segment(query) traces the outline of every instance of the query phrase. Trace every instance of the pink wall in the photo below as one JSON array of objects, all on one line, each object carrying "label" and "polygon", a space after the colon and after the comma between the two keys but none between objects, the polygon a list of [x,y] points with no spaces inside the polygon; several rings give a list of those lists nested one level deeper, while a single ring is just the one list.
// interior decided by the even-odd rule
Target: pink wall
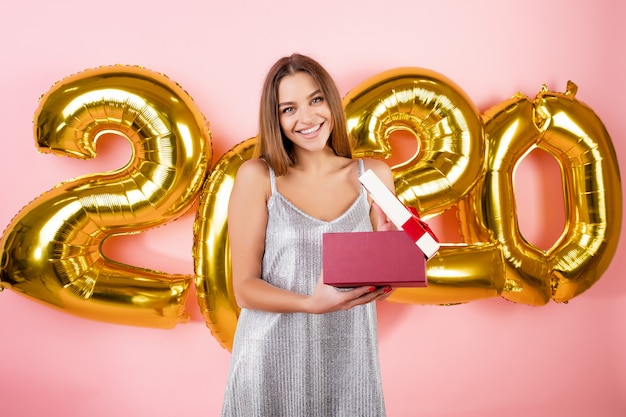
[{"label": "pink wall", "polygon": [[[0,157],[0,228],[4,228],[23,206],[61,181],[84,174],[117,168],[128,159],[128,146],[121,140],[101,141],[96,160],[83,161],[38,154],[32,133],[32,118],[40,97],[54,82],[85,69],[110,64],[136,64],[168,75],[187,90],[211,124],[215,161],[233,145],[256,134],[257,104],[262,78],[274,59],[297,50],[315,56],[332,72],[344,94],[370,76],[399,66],[418,66],[441,72],[463,88],[481,112],[520,91],[532,98],[544,83],[553,91],[564,91],[568,79],[579,85],[577,98],[595,110],[610,133],[623,171],[626,164],[624,109],[626,62],[625,4],[608,0],[571,2],[566,0],[481,1],[321,1],[298,3],[277,0],[267,7],[263,2],[116,0],[100,3],[71,0],[45,1],[28,0],[1,5],[0,124],[3,128]],[[449,307],[388,303],[379,305],[381,360],[389,415],[446,417],[497,416],[626,416],[626,296],[624,232],[616,256],[600,280],[589,290],[568,303],[533,307],[495,298]],[[218,416],[230,354],[209,334],[192,293],[188,306],[193,320],[166,331],[95,322],[69,315],[6,290],[0,296],[0,415],[10,417],[53,415],[102,417],[139,415],[162,416]],[[121,262],[174,273],[193,274],[192,243],[193,211],[172,223],[134,237],[119,238],[109,246]],[[530,241],[549,246],[561,229],[535,227],[551,215],[551,197],[539,197],[535,206],[525,211],[520,224]],[[522,169],[519,194],[530,198],[537,195],[536,186],[544,186],[537,162]]]}]

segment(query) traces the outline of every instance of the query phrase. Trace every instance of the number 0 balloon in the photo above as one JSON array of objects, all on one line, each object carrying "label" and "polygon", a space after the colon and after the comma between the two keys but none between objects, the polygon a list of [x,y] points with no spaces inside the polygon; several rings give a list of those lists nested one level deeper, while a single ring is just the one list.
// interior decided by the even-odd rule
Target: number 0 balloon
[{"label": "number 0 balloon", "polygon": [[201,197],[194,225],[194,264],[196,276],[196,289],[202,314],[212,334],[223,347],[230,351],[239,313],[232,289],[227,221],[228,204],[237,171],[243,162],[252,157],[256,141],[254,137],[238,144],[222,156],[213,169],[207,186]]},{"label": "number 0 balloon", "polygon": [[[619,239],[622,217],[621,185],[617,159],[609,134],[596,114],[587,106],[576,99],[577,86],[570,82],[565,93],[551,92],[544,86],[533,102],[521,94],[485,112],[486,126],[489,140],[486,177],[473,192],[463,211],[465,238],[470,241],[480,236],[487,236],[501,243],[507,266],[507,284],[502,296],[512,301],[533,305],[542,305],[549,301],[566,302],[587,289],[598,280],[613,258]],[[565,199],[566,222],[562,235],[548,251],[541,251],[525,239],[519,231],[516,212],[523,204],[516,201],[513,184],[513,173],[523,157],[537,147],[553,156],[560,165]]]}]

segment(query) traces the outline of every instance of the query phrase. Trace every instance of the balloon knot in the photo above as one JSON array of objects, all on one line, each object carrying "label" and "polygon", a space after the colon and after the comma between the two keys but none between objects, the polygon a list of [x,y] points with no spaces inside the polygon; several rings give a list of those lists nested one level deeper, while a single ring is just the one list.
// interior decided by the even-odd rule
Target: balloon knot
[{"label": "balloon knot", "polygon": [[578,86],[573,82],[570,80],[569,79],[567,83],[565,95],[570,96],[568,95],[575,96],[578,90]]}]

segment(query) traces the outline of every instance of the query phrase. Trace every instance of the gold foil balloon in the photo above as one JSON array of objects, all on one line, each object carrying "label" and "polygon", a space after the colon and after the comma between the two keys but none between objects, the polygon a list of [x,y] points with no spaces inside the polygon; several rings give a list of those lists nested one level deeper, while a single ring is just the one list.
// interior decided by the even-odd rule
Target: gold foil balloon
[{"label": "gold foil balloon", "polygon": [[111,236],[137,233],[176,219],[190,208],[200,193],[211,157],[210,138],[207,122],[186,92],[165,76],[139,67],[118,65],[87,70],[57,82],[42,98],[34,117],[35,133],[39,151],[80,158],[94,158],[97,139],[103,134],[113,133],[126,138],[132,146],[132,156],[125,166],[115,171],[91,174],[61,183],[28,204],[10,223],[1,239],[2,259],[1,286],[72,314],[102,321],[150,327],[170,328],[187,318],[184,308],[192,276],[169,274],[126,265],[107,258],[102,252],[103,241]]},{"label": "gold foil balloon", "polygon": [[[428,288],[397,288],[389,301],[420,304],[458,304],[501,295],[512,301],[534,305],[568,301],[594,284],[609,265],[617,247],[622,213],[622,200],[617,159],[607,131],[592,110],[575,99],[576,87],[570,82],[566,93],[553,93],[544,88],[533,101],[520,94],[490,109],[481,117],[462,89],[440,74],[420,68],[399,68],[382,73],[362,83],[344,98],[349,133],[356,143],[354,157],[390,157],[389,135],[398,130],[411,132],[418,144],[417,152],[409,160],[392,167],[399,198],[426,217],[434,217],[455,206],[464,243],[443,243],[438,254],[427,263]],[[114,261],[101,253],[104,240],[111,236],[137,233],[173,220],[188,210],[202,191],[193,229],[195,286],[201,311],[213,335],[224,348],[231,349],[239,312],[232,289],[227,223],[227,208],[236,173],[242,162],[252,157],[256,138],[241,142],[221,157],[207,179],[211,156],[209,125],[186,92],[166,77],[139,67],[109,66],[85,71],[58,82],[42,98],[34,119],[38,150],[81,158],[94,158],[96,140],[109,132],[127,138],[134,151],[127,165],[115,171],[93,174],[62,182],[27,205],[10,223],[0,241],[2,252],[0,288],[8,288],[35,300],[79,316],[123,324],[168,328],[187,318],[184,308],[192,277],[139,268]],[[566,224],[562,235],[549,251],[541,251],[525,240],[518,229],[513,174],[521,159],[536,147],[549,153],[560,163],[566,207]]]},{"label": "gold foil balloon", "polygon": [[[507,266],[507,283],[502,295],[512,301],[540,306],[551,300],[565,302],[586,290],[598,280],[611,261],[618,243],[622,217],[622,198],[617,158],[608,133],[597,115],[587,106],[575,98],[577,87],[569,81],[566,93],[551,92],[544,86],[533,101],[519,94],[484,113],[489,140],[486,177],[465,202],[462,216],[465,221],[464,234],[469,241],[489,236],[502,244]],[[566,223],[561,237],[547,251],[542,251],[524,239],[518,227],[513,179],[515,169],[527,154],[535,148],[541,149],[554,157],[560,165],[565,199]]]},{"label": "gold foil balloon", "polygon": [[479,243],[471,245],[457,244],[450,244],[442,245],[438,253],[427,262],[427,270],[428,288],[397,288],[388,299],[389,301],[416,304],[445,305],[465,303],[499,296],[504,288],[505,266],[500,245],[496,243]]},{"label": "gold foil balloon", "polygon": [[[399,130],[411,132],[418,142],[417,152],[409,160],[392,167],[397,195],[404,204],[415,207],[425,218],[435,216],[454,206],[467,195],[482,178],[485,152],[484,127],[478,110],[462,89],[447,77],[430,70],[419,68],[397,68],[379,74],[367,80],[349,92],[344,99],[349,133],[356,142],[354,156],[388,158],[392,151],[389,140],[392,133]],[[499,295],[504,286],[505,271],[501,248],[492,241],[472,245],[442,244],[437,256],[429,260],[427,267],[428,288],[399,288],[389,297],[390,301],[421,304],[455,304]]]},{"label": "gold foil balloon", "polygon": [[390,135],[397,130],[408,131],[414,135],[418,143],[417,153],[406,162],[392,167],[397,195],[405,204],[415,207],[423,217],[440,213],[453,206],[468,193],[479,179],[483,169],[484,153],[483,125],[478,110],[463,90],[448,78],[431,70],[407,67],[385,71],[365,81],[347,94],[344,99],[349,134],[355,141],[354,157],[369,156],[379,158],[388,158],[392,152],[389,141]]},{"label": "gold foil balloon", "polygon": [[[349,133],[356,142],[354,157],[372,157],[385,158],[391,155],[388,137],[396,129],[412,131],[420,144],[418,152],[410,161],[392,168],[400,199],[434,216],[450,207],[467,194],[481,177],[484,159],[483,125],[479,113],[465,94],[451,81],[439,74],[426,70],[414,68],[401,68],[385,72],[364,82],[344,98]],[[196,286],[200,304],[208,326],[222,346],[230,351],[239,311],[233,295],[230,272],[230,257],[227,232],[227,205],[236,172],[243,161],[252,157],[255,139],[249,139],[236,146],[220,159],[209,179],[209,185],[202,197],[195,225],[196,246],[194,250],[196,269]],[[448,304],[466,302],[499,295],[504,285],[504,264],[500,247],[495,242],[472,245],[461,244],[443,245],[439,255],[428,263],[429,289],[400,289],[390,297],[391,301],[417,303]]]},{"label": "gold foil balloon", "polygon": [[196,277],[196,290],[201,311],[212,334],[223,347],[230,351],[239,312],[233,293],[230,264],[230,253],[227,226],[228,205],[236,174],[242,163],[253,155],[256,138],[251,138],[238,144],[221,157],[211,172],[207,186],[202,194],[194,226],[195,243],[193,252]]}]

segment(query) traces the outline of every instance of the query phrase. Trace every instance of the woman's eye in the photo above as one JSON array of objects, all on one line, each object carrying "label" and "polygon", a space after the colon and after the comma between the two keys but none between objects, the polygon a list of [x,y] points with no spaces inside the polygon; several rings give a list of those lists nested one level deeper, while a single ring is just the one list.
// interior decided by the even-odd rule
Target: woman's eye
[{"label": "woman's eye", "polygon": [[323,101],[323,97],[319,96],[320,97],[316,97],[312,100],[312,104],[317,104],[322,102]]},{"label": "woman's eye", "polygon": [[292,107],[285,107],[281,109],[281,113],[285,114],[293,112],[294,108]]}]

